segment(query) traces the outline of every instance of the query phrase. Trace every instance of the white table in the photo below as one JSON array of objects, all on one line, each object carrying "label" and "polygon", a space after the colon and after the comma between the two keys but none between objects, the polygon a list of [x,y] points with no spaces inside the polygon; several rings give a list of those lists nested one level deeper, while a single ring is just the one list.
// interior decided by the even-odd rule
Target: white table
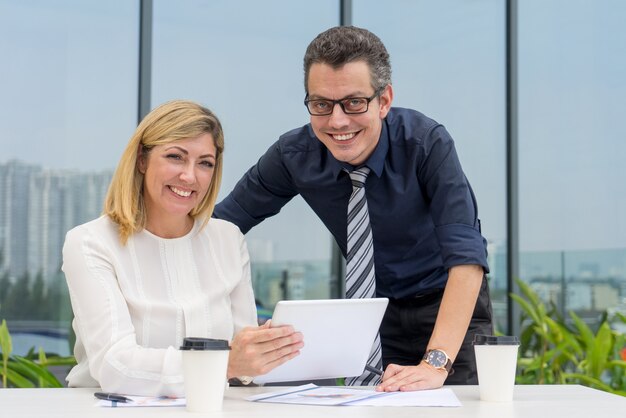
[{"label": "white table", "polygon": [[417,418],[421,417],[538,418],[597,418],[626,417],[626,398],[577,385],[526,385],[515,387],[514,401],[510,403],[492,403],[479,401],[477,386],[450,386],[464,405],[459,408],[391,407],[361,407],[353,406],[335,407],[254,403],[243,400],[249,395],[277,390],[277,387],[237,388],[228,389],[223,409],[220,413],[206,414],[189,413],[182,407],[126,408],[107,408],[95,407],[94,389],[0,389],[0,418],[37,418],[60,417],[66,418],[131,417],[168,417],[172,418],[181,417],[191,418],[200,416],[253,418],[260,417],[274,418],[345,417],[364,417]]}]

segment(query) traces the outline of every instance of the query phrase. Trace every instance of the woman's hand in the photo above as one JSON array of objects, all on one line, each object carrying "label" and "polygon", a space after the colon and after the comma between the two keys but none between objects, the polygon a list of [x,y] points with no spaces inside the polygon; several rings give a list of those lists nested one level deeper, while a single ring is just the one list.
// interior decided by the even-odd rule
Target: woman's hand
[{"label": "woman's hand", "polygon": [[234,338],[231,344],[228,369],[228,379],[240,376],[258,376],[266,373],[300,354],[300,349],[304,346],[302,334],[294,331],[292,326],[283,326],[270,328],[270,321],[259,327],[248,327],[241,330]]}]

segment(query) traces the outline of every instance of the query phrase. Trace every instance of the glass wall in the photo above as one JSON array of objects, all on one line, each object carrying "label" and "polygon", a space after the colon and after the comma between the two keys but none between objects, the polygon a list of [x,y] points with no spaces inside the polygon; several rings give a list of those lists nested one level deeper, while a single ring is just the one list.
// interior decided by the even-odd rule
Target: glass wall
[{"label": "glass wall", "polygon": [[392,62],[394,95],[394,105],[416,109],[445,125],[455,141],[460,160],[477,198],[483,234],[488,241],[491,290],[498,330],[506,330],[506,241],[505,108],[505,15],[504,2],[497,0],[474,2],[461,0],[398,2],[397,7],[381,8],[376,0],[354,0],[353,5],[353,23],[371,30],[379,36],[388,48]]},{"label": "glass wall", "polygon": [[622,29],[626,18],[626,3],[619,1],[549,1],[532,0],[519,2],[519,93],[520,263],[521,277],[532,284],[542,295],[556,303],[563,313],[573,310],[590,322],[595,322],[607,308],[626,310],[626,182],[626,169],[624,163],[626,156],[626,126],[621,121],[626,113],[626,32]]},{"label": "glass wall", "polygon": [[[286,0],[267,2],[176,2],[157,0],[154,5],[153,81],[152,100],[153,106],[175,98],[186,98],[198,101],[215,111],[223,123],[225,132],[225,167],[220,199],[226,196],[241,177],[284,132],[308,123],[309,116],[302,102],[304,97],[302,59],[308,43],[323,29],[339,24],[339,10],[337,1],[329,0],[312,3],[302,3]],[[251,230],[246,237],[251,256],[253,279],[257,298],[263,306],[270,308],[280,299],[329,298],[331,236],[323,225],[300,197],[296,197],[275,217],[267,220]]]},{"label": "glass wall", "polygon": [[[71,353],[67,342],[71,313],[60,265],[64,234],[70,227],[98,216],[111,173],[137,121],[139,1],[57,0],[0,0],[0,232],[0,317],[8,320],[17,354],[36,346],[64,355]],[[626,3],[619,1],[524,0],[518,2],[519,176],[520,275],[542,294],[552,299],[563,312],[573,308],[592,323],[603,310],[626,310],[626,188],[625,184],[626,127],[618,122],[626,111],[626,31]],[[281,134],[310,120],[304,106],[302,58],[307,45],[316,34],[339,23],[339,0],[328,0],[312,3],[288,1],[153,1],[152,106],[177,97],[199,101],[214,110],[223,122],[226,134],[225,174],[220,199],[230,191],[241,176]],[[455,139],[463,167],[477,196],[484,235],[489,241],[490,277],[498,330],[506,330],[506,186],[505,3],[501,0],[392,1],[385,7],[372,0],[353,0],[351,21],[380,35],[392,56],[395,105],[415,108],[445,125]],[[262,223],[247,235],[257,299],[269,310],[281,298],[322,298],[330,296],[331,236],[301,198],[296,198],[275,218]]]},{"label": "glass wall", "polygon": [[0,119],[0,319],[6,319],[13,336],[14,354],[25,354],[31,346],[40,346],[49,352],[67,355],[72,351],[67,342],[72,317],[64,277],[60,271],[62,247],[66,231],[76,225],[99,216],[112,170],[136,123],[137,105],[138,3],[124,0],[102,1],[65,0],[52,2],[31,0],[17,1],[0,0]]}]

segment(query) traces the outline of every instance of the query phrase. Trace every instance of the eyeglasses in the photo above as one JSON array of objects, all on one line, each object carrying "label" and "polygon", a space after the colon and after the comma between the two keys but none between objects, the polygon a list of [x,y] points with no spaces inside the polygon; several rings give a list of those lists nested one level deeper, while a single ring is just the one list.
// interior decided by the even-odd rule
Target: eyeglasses
[{"label": "eyeglasses", "polygon": [[369,103],[381,93],[380,89],[374,93],[371,97],[350,97],[338,100],[322,99],[316,99],[308,100],[308,93],[305,98],[304,103],[309,113],[314,116],[324,116],[333,114],[334,106],[338,103],[345,114],[361,114],[368,111]]}]

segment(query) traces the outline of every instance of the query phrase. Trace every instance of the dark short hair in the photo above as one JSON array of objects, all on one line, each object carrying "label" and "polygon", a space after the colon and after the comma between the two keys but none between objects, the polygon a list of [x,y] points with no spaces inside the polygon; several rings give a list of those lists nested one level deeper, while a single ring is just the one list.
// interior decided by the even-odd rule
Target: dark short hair
[{"label": "dark short hair", "polygon": [[348,63],[358,61],[365,61],[368,65],[370,70],[372,86],[378,92],[391,83],[391,68],[389,55],[382,41],[375,35],[368,30],[352,26],[338,26],[327,30],[319,34],[308,46],[304,58],[304,80],[305,90],[308,94],[308,79],[311,66],[316,63],[323,63],[337,69]]}]

